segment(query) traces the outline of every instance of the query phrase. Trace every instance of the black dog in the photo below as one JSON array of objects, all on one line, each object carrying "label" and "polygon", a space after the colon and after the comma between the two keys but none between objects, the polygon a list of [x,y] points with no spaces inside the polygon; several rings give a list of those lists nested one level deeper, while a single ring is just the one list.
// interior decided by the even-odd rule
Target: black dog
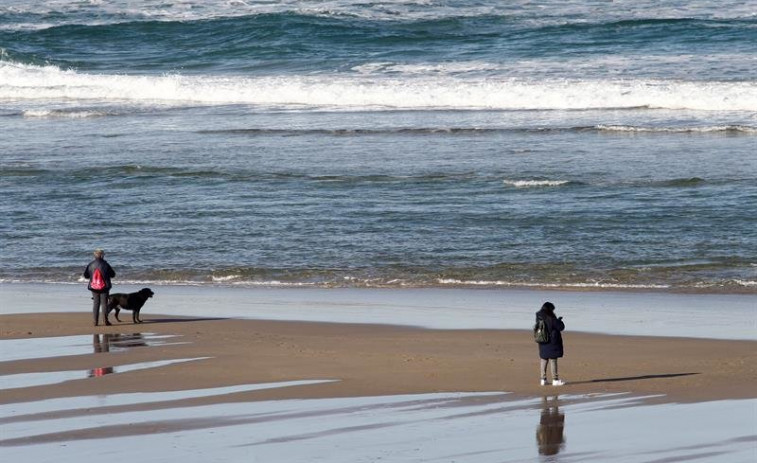
[{"label": "black dog", "polygon": [[105,325],[111,325],[108,319],[108,314],[115,308],[115,317],[120,323],[119,314],[121,309],[133,311],[133,323],[143,323],[139,316],[141,309],[147,300],[155,295],[152,290],[148,288],[144,288],[137,292],[128,294],[122,293],[111,294],[108,299],[107,309],[105,313]]}]

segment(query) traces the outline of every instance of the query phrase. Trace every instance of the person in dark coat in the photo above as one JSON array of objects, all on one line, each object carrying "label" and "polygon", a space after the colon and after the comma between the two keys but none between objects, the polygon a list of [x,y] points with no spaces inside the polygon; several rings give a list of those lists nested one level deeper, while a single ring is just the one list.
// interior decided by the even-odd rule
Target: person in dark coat
[{"label": "person in dark coat", "polygon": [[565,328],[562,318],[555,315],[555,306],[550,302],[545,302],[541,308],[536,314],[536,321],[543,320],[549,333],[549,341],[545,343],[538,343],[540,360],[541,386],[547,385],[547,365],[551,364],[552,385],[556,386],[565,385],[564,381],[559,379],[558,370],[558,358],[563,357],[564,353],[563,342],[561,333]]},{"label": "person in dark coat", "polygon": [[[104,258],[105,252],[101,249],[96,249],[94,252],[95,259],[87,265],[82,276],[89,279],[88,288],[92,293],[93,307],[94,326],[98,326],[100,307],[104,317],[107,312],[107,305],[109,293],[112,286],[111,282],[111,278],[115,277],[115,272]],[[98,284],[94,281],[97,270],[104,283],[103,288],[92,287]]]}]

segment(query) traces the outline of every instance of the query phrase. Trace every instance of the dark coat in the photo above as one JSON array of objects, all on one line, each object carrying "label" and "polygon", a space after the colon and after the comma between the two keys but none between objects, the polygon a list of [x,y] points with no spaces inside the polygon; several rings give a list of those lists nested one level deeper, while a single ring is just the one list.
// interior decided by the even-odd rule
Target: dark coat
[{"label": "dark coat", "polygon": [[540,311],[536,313],[536,319],[543,319],[549,331],[550,339],[549,343],[539,344],[539,355],[541,359],[549,359],[560,358],[564,356],[563,342],[561,333],[565,328],[565,324],[552,313],[540,310]]},{"label": "dark coat", "polygon": [[[90,280],[88,286],[88,290],[96,292],[109,292],[112,286],[111,282],[111,278],[115,277],[115,272],[109,264],[103,259],[95,259],[87,265],[83,274],[84,277]],[[105,281],[106,287],[104,290],[98,291],[92,290],[91,285],[91,279],[96,268],[99,268],[102,275]]]}]

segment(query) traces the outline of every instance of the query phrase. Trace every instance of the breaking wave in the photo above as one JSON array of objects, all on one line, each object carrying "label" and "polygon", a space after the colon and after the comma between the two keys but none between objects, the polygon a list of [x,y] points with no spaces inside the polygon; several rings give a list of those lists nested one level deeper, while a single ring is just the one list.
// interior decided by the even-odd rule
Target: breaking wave
[{"label": "breaking wave", "polygon": [[58,110],[52,109],[36,109],[34,110],[29,110],[23,111],[22,116],[26,118],[41,118],[39,119],[56,118],[83,119],[109,116],[114,114],[106,111],[92,110],[64,110],[62,109]]},{"label": "breaking wave", "polygon": [[506,185],[511,186],[517,188],[528,188],[551,187],[555,187],[562,186],[574,183],[566,180],[505,180],[502,182]]},{"label": "breaking wave", "polygon": [[[366,109],[395,109],[519,110],[639,109],[742,111],[757,111],[757,84],[748,82],[696,82],[633,80],[585,80],[559,81],[477,77],[429,76],[370,76],[340,75],[224,76],[96,74],[79,72],[50,65],[43,66],[6,61],[0,61],[0,99],[15,101],[50,101],[184,106],[201,104],[216,105],[240,104],[297,109],[345,110]],[[601,130],[623,131],[627,129],[605,127]]]},{"label": "breaking wave", "polygon": [[757,127],[740,125],[724,125],[712,126],[690,127],[655,127],[623,126],[598,125],[595,129],[602,132],[634,133],[685,134],[707,134],[714,133],[737,134],[757,134]]},{"label": "breaking wave", "polygon": [[[701,271],[703,266],[647,268],[632,270],[628,268],[606,269],[592,269],[560,264],[550,265],[530,264],[483,268],[425,268],[421,267],[357,269],[338,268],[328,269],[313,269],[240,267],[223,269],[121,269],[117,285],[237,286],[241,287],[342,288],[410,288],[439,287],[500,288],[598,290],[669,291],[753,294],[757,289],[757,281],[751,278],[735,278],[727,275],[746,264],[739,261],[706,264],[714,268],[707,277]],[[29,269],[0,270],[0,283],[41,283],[86,284],[79,267],[50,267]]]}]

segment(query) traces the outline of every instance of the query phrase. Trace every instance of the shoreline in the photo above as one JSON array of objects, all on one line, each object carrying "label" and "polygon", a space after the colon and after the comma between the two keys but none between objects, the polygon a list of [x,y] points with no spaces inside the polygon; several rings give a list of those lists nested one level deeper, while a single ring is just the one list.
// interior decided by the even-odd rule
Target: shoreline
[{"label": "shoreline", "polygon": [[[337,382],[306,387],[308,394],[322,397],[410,394],[434,392],[503,392],[532,397],[550,393],[663,395],[662,400],[714,400],[757,397],[748,387],[757,380],[754,298],[739,296],[691,296],[663,294],[550,292],[503,290],[361,289],[266,289],[183,287],[154,287],[156,295],[142,309],[143,324],[132,325],[130,312],[122,311],[120,324],[111,313],[112,326],[92,327],[90,293],[80,286],[32,285],[0,285],[0,342],[8,345],[28,339],[27,349],[44,349],[45,342],[75,342],[79,349],[74,357],[45,354],[50,357],[0,362],[0,372],[24,382],[23,374],[35,374],[44,383],[45,372],[94,370],[93,359],[102,357],[101,346],[112,342],[119,353],[105,351],[114,364],[104,367],[139,369],[125,376],[149,376],[159,371],[174,371],[196,388],[249,383],[329,379]],[[566,317],[566,357],[560,361],[561,377],[569,383],[566,388],[538,387],[537,350],[530,333],[535,310],[546,297],[556,303],[558,314]],[[56,387],[42,386],[7,391],[7,398],[34,397],[38,389],[48,395],[69,389],[65,380]],[[177,342],[140,341],[138,349],[118,347],[130,336],[141,341],[154,336],[172,338]],[[139,387],[155,391],[172,388],[172,382],[153,377]],[[288,397],[296,389],[268,391],[256,395]],[[104,382],[118,385],[113,392],[133,392],[124,384],[109,377]],[[262,370],[234,373],[234,362]],[[189,360],[154,368],[150,365],[178,359]],[[387,382],[399,372],[404,375],[400,382]],[[118,291],[139,290],[119,285]],[[72,381],[75,390],[83,385]]]},{"label": "shoreline", "polygon": [[[752,386],[757,379],[756,342],[720,340],[603,335],[565,331],[566,357],[560,360],[560,371],[569,384],[562,387],[538,386],[538,356],[529,332],[512,330],[432,330],[400,326],[212,318],[198,319],[149,314],[141,326],[126,322],[92,328],[89,314],[0,315],[0,343],[7,345],[30,339],[32,344],[48,338],[71,339],[78,350],[76,354],[0,362],[1,375],[21,375],[48,372],[81,371],[80,379],[45,385],[4,390],[3,403],[58,397],[207,388],[244,384],[304,380],[336,380],[300,388],[273,389],[252,394],[250,400],[295,398],[376,396],[448,392],[504,392],[524,397],[558,394],[583,395],[628,393],[639,396],[654,396],[651,400],[685,402],[757,398],[757,391]],[[158,368],[147,368],[124,375],[114,373],[94,380],[84,373],[100,368],[110,368],[117,372],[123,366],[170,359],[192,359]],[[170,337],[173,342],[151,346],[146,337]],[[137,346],[116,347],[118,340],[139,338]],[[117,348],[97,352],[107,342]]]},{"label": "shoreline", "polygon": [[[745,340],[757,340],[754,329],[757,324],[757,296],[748,295],[678,294],[654,292],[604,291],[547,291],[506,289],[404,288],[400,289],[354,288],[256,288],[189,286],[152,286],[155,296],[146,303],[143,314],[157,313],[180,317],[214,317],[247,319],[407,326],[434,329],[531,329],[536,311],[547,299],[557,305],[557,312],[564,317],[568,331],[620,335]],[[90,295],[84,285],[25,284],[0,284],[0,314],[29,314],[43,312],[70,313],[89,313],[91,309]],[[118,284],[112,292],[134,292],[144,286]]]},{"label": "shoreline", "polygon": [[[524,291],[545,292],[609,293],[656,294],[684,295],[737,296],[757,296],[757,284],[741,284],[733,287],[715,286],[682,286],[618,284],[530,284],[483,282],[468,282],[437,284],[347,284],[269,281],[263,282],[244,282],[228,283],[222,278],[218,281],[176,281],[172,280],[158,281],[119,279],[114,285],[133,287],[153,286],[157,287],[194,288],[201,288],[213,290],[236,289],[247,290],[269,289],[298,290],[308,289],[321,290],[440,290]],[[32,281],[8,279],[0,279],[0,287],[4,285],[13,285],[86,286],[87,281],[79,277],[76,281]]]}]

